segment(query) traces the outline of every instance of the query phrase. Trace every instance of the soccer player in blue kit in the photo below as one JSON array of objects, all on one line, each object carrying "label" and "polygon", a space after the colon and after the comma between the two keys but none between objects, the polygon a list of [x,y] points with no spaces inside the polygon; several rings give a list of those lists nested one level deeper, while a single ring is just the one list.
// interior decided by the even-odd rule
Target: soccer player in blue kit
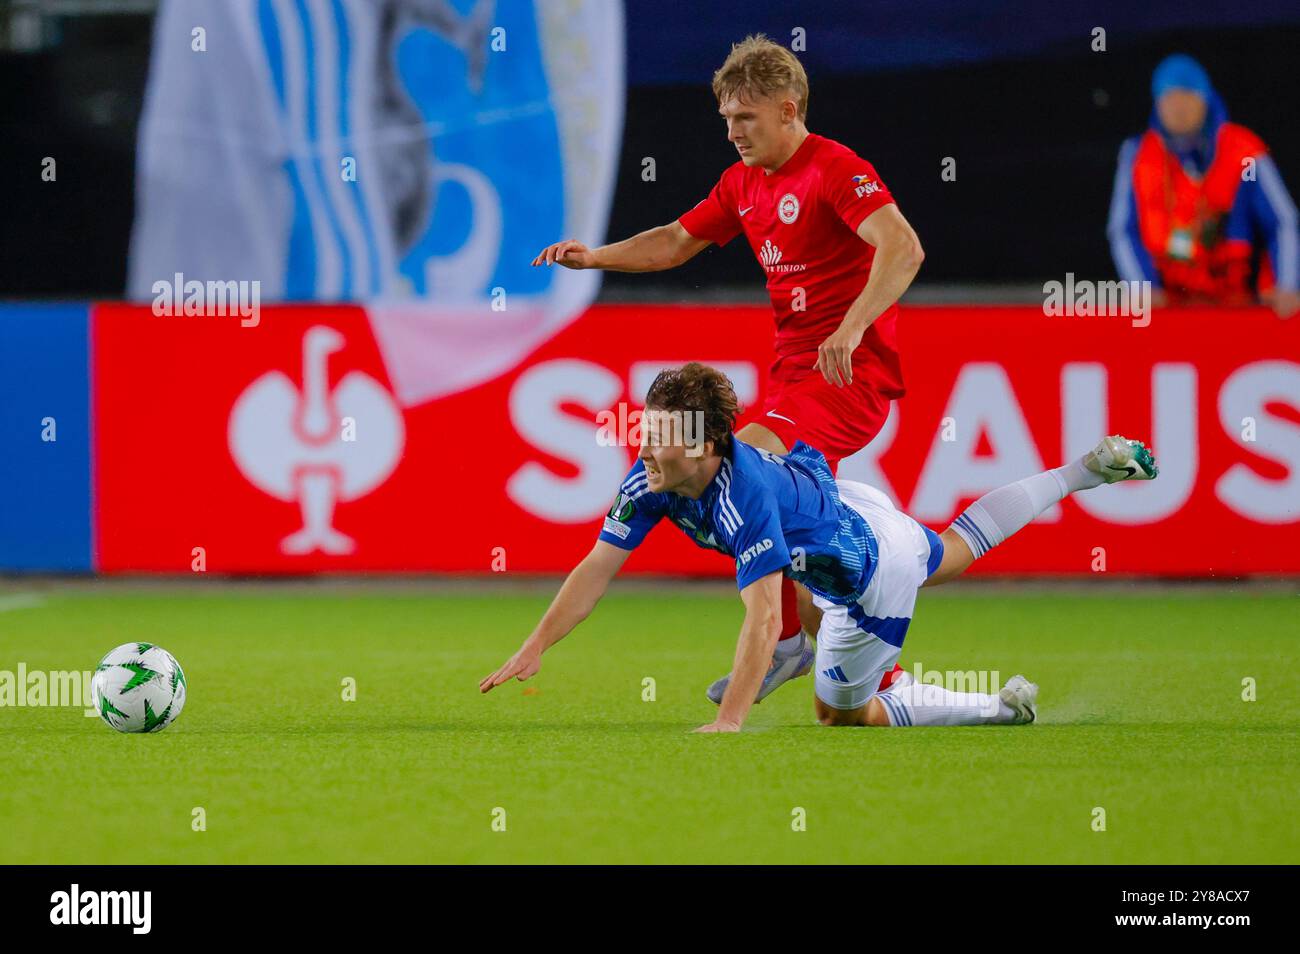
[{"label": "soccer player in blue kit", "polygon": [[479,683],[483,693],[511,679],[525,680],[538,673],[542,653],[565,636],[592,611],[626,559],[653,526],[666,517],[700,545],[732,556],[745,613],[730,679],[714,722],[697,729],[701,732],[738,732],[755,700],[813,667],[813,654],[802,635],[784,659],[775,653],[781,626],[781,579],[786,575],[807,586],[823,613],[815,650],[814,708],[822,725],[912,726],[1031,723],[1036,718],[1037,686],[1021,676],[1012,677],[996,694],[958,692],[916,682],[877,692],[882,677],[898,661],[919,588],[955,579],[974,561],[1070,493],[1128,479],[1153,479],[1158,473],[1152,454],[1139,442],[1109,436],[1080,460],[992,490],[969,507],[940,535],[897,510],[884,494],[861,483],[835,480],[821,452],[800,441],[783,457],[733,439],[732,430],[740,408],[730,382],[721,372],[700,363],[662,371],[647,392],[639,458],[624,481],[591,552],[571,572],[536,628],[506,663]]}]

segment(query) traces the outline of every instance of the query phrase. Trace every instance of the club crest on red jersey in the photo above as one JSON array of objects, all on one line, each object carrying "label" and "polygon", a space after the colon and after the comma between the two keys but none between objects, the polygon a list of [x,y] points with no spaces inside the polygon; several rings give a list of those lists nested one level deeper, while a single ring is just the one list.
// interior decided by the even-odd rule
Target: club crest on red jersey
[{"label": "club crest on red jersey", "polygon": [[786,193],[780,200],[778,204],[778,215],[782,222],[786,224],[791,224],[797,219],[800,208],[799,202],[796,196],[792,193]]}]

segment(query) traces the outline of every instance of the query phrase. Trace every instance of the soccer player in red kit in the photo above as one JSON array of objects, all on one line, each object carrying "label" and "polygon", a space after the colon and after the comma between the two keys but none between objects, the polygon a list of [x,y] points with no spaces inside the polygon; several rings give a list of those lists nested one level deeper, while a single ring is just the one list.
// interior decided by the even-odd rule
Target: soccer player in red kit
[{"label": "soccer player in red kit", "polygon": [[[736,44],[711,83],[739,160],[727,169],[707,197],[675,221],[594,250],[572,239],[545,248],[532,263],[631,272],[662,270],[680,265],[712,243],[724,245],[742,232],[763,269],[776,323],[775,358],[764,403],[748,416],[735,435],[752,446],[785,455],[800,439],[823,453],[832,467],[871,442],[888,416],[889,402],[905,393],[896,343],[897,301],[914,278],[924,257],[920,242],[872,165],[842,144],[807,131],[808,81],[803,67],[789,50],[758,34]],[[812,667],[813,654],[803,630],[816,633],[820,615],[806,590],[786,579],[782,587],[782,636],[758,699]],[[730,677],[724,677],[709,687],[709,697],[719,703]]]}]

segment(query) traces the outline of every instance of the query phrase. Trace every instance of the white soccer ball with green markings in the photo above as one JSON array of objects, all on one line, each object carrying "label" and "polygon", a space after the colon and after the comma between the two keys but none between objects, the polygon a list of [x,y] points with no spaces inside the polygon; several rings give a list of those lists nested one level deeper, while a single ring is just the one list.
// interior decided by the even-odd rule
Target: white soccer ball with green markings
[{"label": "white soccer ball with green markings", "polygon": [[177,660],[161,647],[142,642],[133,642],[115,648],[100,661],[91,683],[93,702],[102,719],[115,730],[128,733],[154,732],[165,728],[179,716],[186,699],[186,678]]}]

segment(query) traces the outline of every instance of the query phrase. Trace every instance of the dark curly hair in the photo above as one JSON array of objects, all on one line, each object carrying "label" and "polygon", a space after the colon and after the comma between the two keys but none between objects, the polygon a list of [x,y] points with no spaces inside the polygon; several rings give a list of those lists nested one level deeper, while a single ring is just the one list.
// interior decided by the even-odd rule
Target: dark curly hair
[{"label": "dark curly hair", "polygon": [[647,392],[645,402],[646,410],[658,410],[703,413],[703,435],[694,435],[699,442],[712,441],[716,454],[725,455],[730,449],[735,422],[742,410],[730,379],[717,369],[699,362],[691,362],[681,367],[665,369],[657,375]]}]

